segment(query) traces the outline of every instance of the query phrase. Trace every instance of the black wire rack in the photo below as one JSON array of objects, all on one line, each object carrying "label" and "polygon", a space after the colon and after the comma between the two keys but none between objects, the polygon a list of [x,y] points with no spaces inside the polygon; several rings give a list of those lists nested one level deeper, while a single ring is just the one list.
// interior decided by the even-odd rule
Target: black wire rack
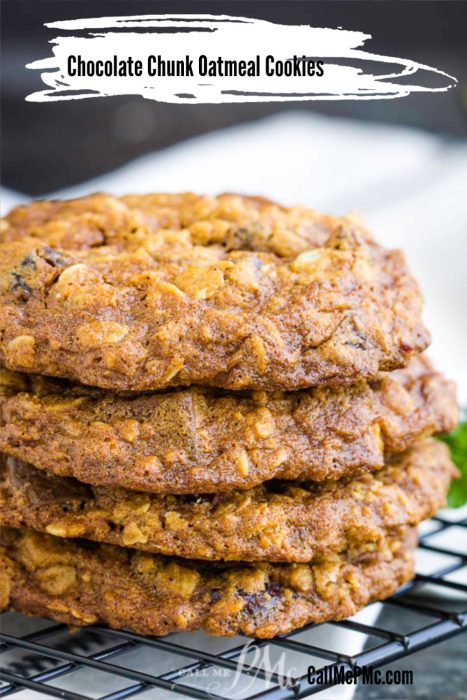
[{"label": "black wire rack", "polygon": [[[332,686],[333,680],[318,682],[320,669],[327,665],[331,670],[326,677],[331,678],[332,669],[352,670],[357,666],[378,668],[467,630],[467,519],[452,519],[449,511],[446,517],[436,517],[424,524],[420,540],[416,577],[386,601],[371,604],[351,618],[340,622],[307,626],[292,633],[269,640],[249,640],[243,637],[225,639],[208,637],[199,633],[182,633],[159,637],[142,637],[133,633],[94,626],[70,634],[66,626],[10,613],[3,614],[0,647],[2,675],[0,698],[19,693],[19,697],[31,697],[31,689],[48,696],[79,700],[118,700],[138,696],[147,700],[183,698],[187,697],[217,700],[275,700],[307,697]],[[310,665],[316,670],[309,673]]]}]

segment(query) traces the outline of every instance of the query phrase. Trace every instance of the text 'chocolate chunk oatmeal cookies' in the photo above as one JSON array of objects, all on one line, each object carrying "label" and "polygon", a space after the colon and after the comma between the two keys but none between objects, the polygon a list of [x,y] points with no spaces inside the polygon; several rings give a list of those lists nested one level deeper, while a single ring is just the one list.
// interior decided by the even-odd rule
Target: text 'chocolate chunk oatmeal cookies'
[{"label": "text 'chocolate chunk oatmeal cookies'", "polygon": [[456,473],[445,445],[432,439],[421,442],[376,474],[366,474],[358,478],[320,484],[289,484],[282,482],[269,482],[250,490],[203,496],[160,496],[103,487],[87,487],[76,480],[50,476],[10,457],[4,457],[0,472],[0,526],[26,527],[62,537],[77,537],[164,554],[196,559],[284,562],[312,562],[326,556],[371,544],[375,545],[402,527],[413,526],[433,515],[445,502],[450,480]]},{"label": "text 'chocolate chunk oatmeal cookies'", "polygon": [[421,299],[418,287],[408,271],[402,253],[380,248],[357,219],[326,216],[301,207],[285,208],[264,199],[229,195],[206,197],[184,194],[117,197],[95,195],[72,201],[46,201],[16,208],[4,219],[0,236],[0,364],[9,369],[69,378],[85,384],[117,390],[140,391],[195,384],[231,389],[293,390],[316,385],[346,384],[406,365],[411,356],[427,347],[429,337],[420,320]]},{"label": "text 'chocolate chunk oatmeal cookies'", "polygon": [[89,484],[117,486],[155,493],[210,493],[249,488],[272,478],[308,480],[334,479],[380,469],[387,458],[408,448],[419,437],[452,430],[458,417],[454,385],[432,369],[425,357],[415,357],[406,369],[382,374],[370,383],[363,380],[346,387],[319,387],[298,392],[274,393],[257,392],[236,394],[207,389],[192,388],[129,398],[64,382],[0,370],[0,450],[60,476],[72,476]]},{"label": "text 'chocolate chunk oatmeal cookies'", "polygon": [[4,529],[1,536],[0,557],[0,607],[46,617],[73,625],[104,623],[115,629],[126,628],[145,635],[161,635],[175,631],[203,629],[210,634],[230,636],[240,633],[267,638],[296,629],[307,623],[342,619],[354,614],[368,602],[386,598],[413,576],[413,551],[416,539],[414,530],[402,531],[375,546],[358,547],[340,555],[330,555],[313,564],[216,564],[174,559],[109,545],[89,545],[29,531]]}]

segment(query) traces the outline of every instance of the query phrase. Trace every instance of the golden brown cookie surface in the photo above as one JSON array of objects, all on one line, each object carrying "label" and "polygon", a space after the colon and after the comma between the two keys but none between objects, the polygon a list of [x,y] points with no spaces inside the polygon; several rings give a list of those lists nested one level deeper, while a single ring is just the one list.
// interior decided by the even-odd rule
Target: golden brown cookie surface
[{"label": "golden brown cookie surface", "polygon": [[341,619],[353,614],[370,601],[386,598],[413,575],[414,531],[402,532],[380,544],[379,548],[356,549],[341,555],[330,556],[314,564],[217,564],[178,560],[107,545],[90,546],[37,533],[3,528],[0,552],[2,585],[0,598],[3,608],[46,617],[73,625],[103,623],[117,629],[126,628],[144,635],[161,635],[175,631],[203,629],[210,634],[230,636],[239,633],[267,638],[296,629],[307,623]]},{"label": "golden brown cookie surface", "polygon": [[402,527],[414,526],[444,505],[449,484],[455,472],[446,445],[434,440],[421,442],[376,474],[366,474],[354,479],[320,484],[288,484],[284,482],[269,482],[250,490],[200,496],[159,496],[103,487],[88,487],[74,480],[50,476],[12,458],[5,459],[0,490],[0,526],[27,527],[61,537],[77,537],[169,555],[193,559],[284,562],[308,562],[318,560],[332,552],[339,553],[368,544],[376,545]]},{"label": "golden brown cookie surface", "polygon": [[199,388],[193,388],[131,398],[116,396],[105,391],[91,390],[64,382],[0,371],[0,446],[0,450],[61,476],[71,476],[95,485],[117,486],[155,493],[206,493],[249,488],[272,478],[303,480],[334,479],[380,469],[385,459],[408,448],[418,437],[453,429],[458,418],[454,387],[432,368],[424,357],[413,359],[407,369],[383,374],[371,383],[363,381],[346,387],[322,387],[296,392],[268,394],[261,392],[234,394]]},{"label": "golden brown cookie surface", "polygon": [[78,200],[39,202],[16,209],[4,220],[0,237],[0,363],[10,369],[69,378],[90,385],[113,389],[137,391],[196,384],[232,389],[298,389],[320,384],[336,385],[373,377],[380,371],[405,366],[412,355],[424,349],[430,339],[420,320],[421,296],[401,253],[378,247],[356,219],[326,216],[301,207],[287,209],[264,199],[226,195],[215,198],[187,194],[114,197],[98,194]]}]

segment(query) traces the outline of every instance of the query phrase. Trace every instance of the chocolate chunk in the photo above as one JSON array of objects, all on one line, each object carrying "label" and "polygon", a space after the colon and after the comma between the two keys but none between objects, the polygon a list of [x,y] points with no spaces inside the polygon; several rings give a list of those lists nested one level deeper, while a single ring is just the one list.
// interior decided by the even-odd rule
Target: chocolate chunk
[{"label": "chocolate chunk", "polygon": [[28,254],[22,261],[21,264],[22,267],[29,267],[34,270],[38,267],[37,266],[34,258],[32,254]]},{"label": "chocolate chunk", "polygon": [[67,261],[63,255],[58,251],[48,246],[43,246],[43,259],[49,264],[54,267],[61,267],[65,265]]},{"label": "chocolate chunk", "polygon": [[12,457],[4,457],[4,467],[9,485],[15,489],[24,492],[30,505],[34,506],[67,502],[78,505],[84,500],[92,498],[92,491],[89,487],[72,478],[55,477],[45,472],[40,471]]},{"label": "chocolate chunk", "polygon": [[18,293],[18,297],[20,301],[26,302],[30,297],[32,293],[32,289],[26,282],[23,276],[16,272],[12,272],[11,274],[15,281],[9,286],[9,291]]}]

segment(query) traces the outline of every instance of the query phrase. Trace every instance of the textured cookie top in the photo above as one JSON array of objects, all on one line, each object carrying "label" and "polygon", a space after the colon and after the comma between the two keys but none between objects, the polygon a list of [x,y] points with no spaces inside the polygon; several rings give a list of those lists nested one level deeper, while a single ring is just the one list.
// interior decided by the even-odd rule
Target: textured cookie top
[{"label": "textured cookie top", "polygon": [[336,479],[382,468],[385,457],[405,450],[419,437],[452,430],[458,420],[454,385],[433,370],[426,358],[414,357],[406,369],[383,374],[370,383],[363,380],[344,387],[321,387],[289,393],[226,393],[218,390],[191,388],[134,397],[119,397],[102,390],[92,390],[60,380],[52,380],[0,370],[0,450],[61,476],[72,476],[86,483],[118,486],[155,493],[206,493],[248,488],[272,478],[310,480]]},{"label": "textured cookie top", "polygon": [[38,202],[15,209],[3,222],[0,247],[0,361],[6,368],[69,378],[89,385],[119,390],[141,391],[180,385],[201,384],[230,389],[296,389],[321,384],[341,384],[375,376],[376,372],[404,366],[413,354],[424,350],[430,338],[420,321],[421,299],[418,287],[409,274],[401,252],[381,249],[356,219],[329,217],[301,207],[285,208],[263,199],[224,195],[214,198],[188,194],[114,197],[99,194],[73,201]]},{"label": "textured cookie top", "polygon": [[126,628],[145,635],[161,635],[176,631],[203,629],[210,634],[230,636],[239,633],[268,638],[300,627],[307,623],[341,619],[353,614],[371,600],[386,598],[413,575],[412,549],[415,543],[415,532],[403,532],[380,543],[379,547],[365,547],[325,558],[313,565],[247,564],[217,564],[178,560],[107,545],[93,547],[88,543],[78,543],[28,531],[2,529],[0,548],[0,607],[50,618],[74,625],[86,625],[101,622],[117,629]]},{"label": "textured cookie top", "polygon": [[0,524],[15,527],[25,526],[63,537],[78,537],[165,554],[197,559],[258,561],[310,562],[334,552],[343,552],[366,543],[374,545],[402,526],[413,526],[432,515],[444,504],[450,481],[455,472],[446,446],[434,440],[428,440],[419,444],[377,474],[366,474],[358,478],[316,485],[269,482],[250,490],[202,496],[158,496],[102,487],[87,487],[75,480],[50,476],[10,457],[4,460],[0,485]]}]

